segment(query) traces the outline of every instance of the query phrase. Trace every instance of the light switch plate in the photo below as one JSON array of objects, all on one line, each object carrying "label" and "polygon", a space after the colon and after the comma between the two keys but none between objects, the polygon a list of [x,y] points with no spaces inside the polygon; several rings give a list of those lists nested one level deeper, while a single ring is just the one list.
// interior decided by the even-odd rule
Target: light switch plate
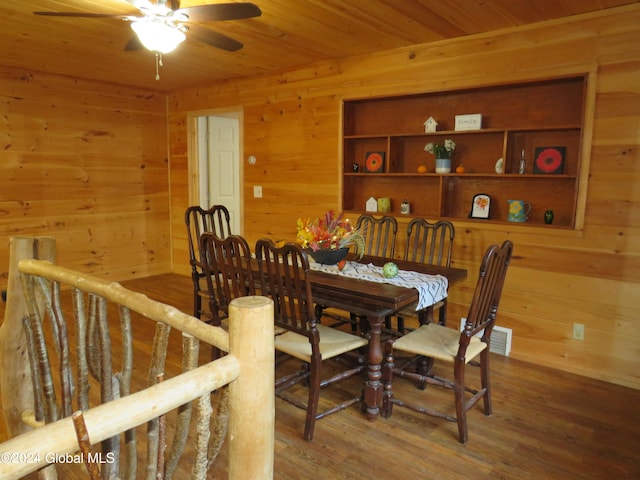
[{"label": "light switch plate", "polygon": [[584,340],[585,333],[585,329],[584,324],[577,323],[573,323],[573,339],[580,340]]}]

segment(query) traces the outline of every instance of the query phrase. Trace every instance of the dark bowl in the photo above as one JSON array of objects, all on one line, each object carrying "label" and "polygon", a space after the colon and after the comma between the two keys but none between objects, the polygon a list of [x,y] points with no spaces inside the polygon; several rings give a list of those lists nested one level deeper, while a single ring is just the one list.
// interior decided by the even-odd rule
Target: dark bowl
[{"label": "dark bowl", "polygon": [[313,258],[317,263],[328,265],[334,265],[344,259],[347,254],[349,250],[348,248],[338,248],[340,249],[324,250],[313,251],[310,249],[306,249],[307,254]]}]

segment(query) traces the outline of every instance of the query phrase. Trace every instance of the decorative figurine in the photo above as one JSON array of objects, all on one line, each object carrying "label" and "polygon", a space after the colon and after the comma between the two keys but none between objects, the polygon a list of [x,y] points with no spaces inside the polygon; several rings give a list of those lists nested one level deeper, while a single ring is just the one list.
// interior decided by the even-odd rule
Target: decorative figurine
[{"label": "decorative figurine", "polygon": [[359,171],[360,166],[359,165],[357,162],[354,162],[352,168],[354,173],[358,173]]},{"label": "decorative figurine", "polygon": [[425,133],[436,132],[437,127],[438,123],[437,122],[433,117],[429,117],[423,124],[425,128]]},{"label": "decorative figurine", "polygon": [[525,151],[526,150],[522,149],[521,154],[521,158],[520,160],[518,173],[520,174],[524,174],[526,170]]},{"label": "decorative figurine", "polygon": [[377,212],[378,210],[378,203],[376,198],[372,197],[371,197],[366,201],[366,205],[365,208],[367,212]]},{"label": "decorative figurine", "polygon": [[549,209],[545,211],[544,218],[544,223],[547,224],[552,224],[554,218],[554,214],[553,210]]},{"label": "decorative figurine", "polygon": [[379,197],[377,200],[377,211],[383,213],[387,213],[391,211],[391,201],[389,197]]}]

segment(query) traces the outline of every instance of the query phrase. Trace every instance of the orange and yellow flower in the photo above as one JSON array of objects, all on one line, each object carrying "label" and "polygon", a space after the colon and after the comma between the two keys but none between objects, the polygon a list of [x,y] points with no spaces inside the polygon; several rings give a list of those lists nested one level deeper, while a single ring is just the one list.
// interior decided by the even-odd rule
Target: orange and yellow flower
[{"label": "orange and yellow flower", "polygon": [[297,234],[296,241],[304,248],[309,248],[314,251],[323,250],[329,250],[347,247],[352,244],[355,245],[357,253],[362,253],[364,249],[364,241],[362,236],[353,226],[348,219],[343,219],[343,213],[337,214],[332,210],[328,210],[323,218],[317,218],[313,221],[309,218],[304,219],[300,218],[297,221]]}]

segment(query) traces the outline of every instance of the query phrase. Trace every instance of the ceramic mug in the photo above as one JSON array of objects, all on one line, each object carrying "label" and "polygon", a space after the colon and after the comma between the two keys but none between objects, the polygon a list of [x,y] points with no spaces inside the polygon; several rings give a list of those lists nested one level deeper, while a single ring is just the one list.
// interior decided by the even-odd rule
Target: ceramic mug
[{"label": "ceramic mug", "polygon": [[523,200],[507,200],[509,205],[509,211],[508,215],[507,220],[511,222],[523,222],[527,221],[529,213],[531,209],[531,204]]}]

